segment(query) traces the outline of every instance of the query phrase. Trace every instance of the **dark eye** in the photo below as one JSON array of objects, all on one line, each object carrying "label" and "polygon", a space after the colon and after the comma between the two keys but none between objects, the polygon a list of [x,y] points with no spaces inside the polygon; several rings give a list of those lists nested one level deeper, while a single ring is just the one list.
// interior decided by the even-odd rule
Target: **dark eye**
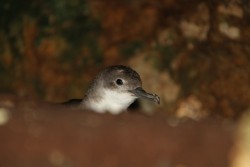
[{"label": "dark eye", "polygon": [[116,82],[117,85],[123,85],[123,80],[121,79],[117,79]]}]

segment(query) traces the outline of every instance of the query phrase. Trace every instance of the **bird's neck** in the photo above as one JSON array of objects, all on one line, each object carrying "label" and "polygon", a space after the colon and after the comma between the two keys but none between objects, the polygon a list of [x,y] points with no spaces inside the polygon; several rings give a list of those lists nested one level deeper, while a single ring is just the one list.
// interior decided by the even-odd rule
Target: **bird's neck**
[{"label": "bird's neck", "polygon": [[133,96],[128,92],[127,93],[123,92],[124,93],[113,91],[114,90],[104,89],[106,90],[102,90],[97,93],[93,93],[97,96],[88,96],[88,94],[84,100],[83,101],[83,107],[94,111],[100,113],[109,112],[113,114],[118,114],[122,112],[127,110],[128,106],[132,103],[133,103],[136,98],[137,97]]}]

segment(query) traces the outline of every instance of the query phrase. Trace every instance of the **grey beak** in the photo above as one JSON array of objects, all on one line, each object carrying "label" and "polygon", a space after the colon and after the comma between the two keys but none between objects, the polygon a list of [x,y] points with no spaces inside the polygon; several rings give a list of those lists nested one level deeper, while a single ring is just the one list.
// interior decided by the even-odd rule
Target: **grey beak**
[{"label": "grey beak", "polygon": [[129,91],[138,97],[139,98],[143,98],[151,100],[159,104],[160,102],[160,97],[158,95],[154,94],[147,93],[147,92],[140,87],[137,88]]}]

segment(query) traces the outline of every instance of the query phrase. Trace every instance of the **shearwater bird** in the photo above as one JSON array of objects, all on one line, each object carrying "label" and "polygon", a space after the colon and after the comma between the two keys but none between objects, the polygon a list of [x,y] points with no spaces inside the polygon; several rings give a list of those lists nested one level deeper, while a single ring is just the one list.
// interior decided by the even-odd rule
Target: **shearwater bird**
[{"label": "shearwater bird", "polygon": [[111,66],[106,68],[97,75],[90,86],[85,95],[83,99],[72,99],[68,101],[63,103],[67,105],[77,105],[83,109],[88,109],[100,113],[110,112],[112,114],[118,114],[124,111],[126,111],[130,104],[134,102],[138,98],[143,98],[151,100],[155,102],[160,103],[160,99],[158,95],[154,94],[148,93],[142,88],[142,82],[140,77],[138,73],[129,67],[122,65]]}]

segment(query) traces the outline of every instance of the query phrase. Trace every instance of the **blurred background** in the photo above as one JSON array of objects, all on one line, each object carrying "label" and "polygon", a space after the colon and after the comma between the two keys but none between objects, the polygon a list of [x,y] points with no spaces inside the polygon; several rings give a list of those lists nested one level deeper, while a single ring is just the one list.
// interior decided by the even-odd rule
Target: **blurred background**
[{"label": "blurred background", "polygon": [[214,115],[233,119],[237,118],[249,107],[250,97],[250,45],[250,23],[249,17],[250,8],[248,0],[181,0],[177,1],[171,0],[161,0],[157,1],[147,0],[121,0],[117,1],[109,0],[63,0],[31,1],[1,0],[0,12],[0,93],[35,98],[51,102],[60,102],[72,98],[82,98],[89,84],[95,75],[103,68],[109,65],[120,64],[131,66],[141,75],[145,89],[160,95],[162,102],[162,107],[174,112],[180,117],[187,116],[197,119],[210,115]]},{"label": "blurred background", "polygon": [[[183,167],[187,166],[240,167],[249,167],[250,148],[249,144],[250,136],[250,6],[249,0],[127,0],[28,0],[24,1],[12,0],[0,0],[0,7],[0,166],[101,166],[105,167],[118,166]],[[141,75],[144,89],[150,92],[158,94],[161,98],[161,106],[157,109],[144,103],[144,110],[152,110],[160,111],[150,117],[143,114],[123,114],[116,116],[71,110],[63,108],[53,108],[47,104],[62,102],[72,98],[82,98],[91,81],[98,72],[107,66],[118,64],[129,65]],[[193,119],[177,119],[185,117]]]}]

